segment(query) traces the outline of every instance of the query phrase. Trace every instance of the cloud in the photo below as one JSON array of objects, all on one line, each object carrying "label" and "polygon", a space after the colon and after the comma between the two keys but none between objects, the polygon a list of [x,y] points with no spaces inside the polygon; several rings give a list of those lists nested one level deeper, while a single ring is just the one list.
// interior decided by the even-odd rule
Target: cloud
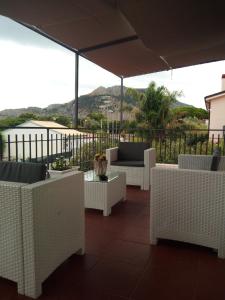
[{"label": "cloud", "polygon": [[56,43],[31,30],[20,24],[6,17],[4,17],[0,15],[0,40],[5,41],[13,42],[22,45],[26,46],[30,46],[46,48],[52,48],[60,50],[64,50],[64,48]]}]

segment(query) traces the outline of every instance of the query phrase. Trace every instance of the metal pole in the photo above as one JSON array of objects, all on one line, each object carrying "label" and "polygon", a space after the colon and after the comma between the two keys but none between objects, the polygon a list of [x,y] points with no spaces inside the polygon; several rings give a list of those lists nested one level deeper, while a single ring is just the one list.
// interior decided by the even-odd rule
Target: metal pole
[{"label": "metal pole", "polygon": [[107,105],[107,133],[109,133],[109,108]]},{"label": "metal pole", "polygon": [[77,128],[78,126],[78,96],[79,80],[79,56],[76,52],[75,54],[75,93],[74,110],[74,128]]},{"label": "metal pole", "polygon": [[121,92],[120,107],[120,128],[122,128],[123,118],[123,102],[124,98],[123,83],[123,76],[121,76]]},{"label": "metal pole", "polygon": [[49,170],[49,128],[47,128],[47,140],[46,138],[47,142],[47,159],[46,164],[47,162],[47,167]]}]

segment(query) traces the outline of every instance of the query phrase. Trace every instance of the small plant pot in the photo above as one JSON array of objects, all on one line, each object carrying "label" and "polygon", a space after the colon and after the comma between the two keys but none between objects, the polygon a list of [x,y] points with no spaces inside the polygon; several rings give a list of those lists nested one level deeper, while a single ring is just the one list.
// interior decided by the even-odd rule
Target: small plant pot
[{"label": "small plant pot", "polygon": [[108,180],[108,176],[107,176],[104,174],[100,175],[98,175],[100,180],[103,181],[107,181]]}]

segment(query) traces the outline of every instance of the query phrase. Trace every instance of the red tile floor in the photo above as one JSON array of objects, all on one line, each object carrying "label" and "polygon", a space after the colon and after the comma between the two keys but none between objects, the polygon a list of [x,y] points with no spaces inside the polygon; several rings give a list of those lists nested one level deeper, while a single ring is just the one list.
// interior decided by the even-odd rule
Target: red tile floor
[{"label": "red tile floor", "polygon": [[[225,300],[225,260],[217,259],[216,255],[212,250],[201,247],[179,243],[162,241],[156,246],[149,246],[149,193],[134,187],[127,187],[127,201],[116,205],[112,210],[111,216],[105,218],[100,211],[86,210],[86,255],[82,256],[74,255],[56,270],[46,281],[43,286],[43,295],[38,299],[43,300],[124,300],[128,299],[137,300],[187,300]],[[0,279],[0,300],[28,300],[29,298],[17,295],[16,284],[4,279]]]}]

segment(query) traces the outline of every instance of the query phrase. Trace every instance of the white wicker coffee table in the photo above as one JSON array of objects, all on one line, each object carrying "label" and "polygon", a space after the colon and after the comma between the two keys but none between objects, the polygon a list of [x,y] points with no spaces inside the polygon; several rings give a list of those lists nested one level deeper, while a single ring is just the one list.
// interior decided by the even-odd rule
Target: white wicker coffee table
[{"label": "white wicker coffee table", "polygon": [[87,171],[84,176],[85,180],[85,208],[91,208],[96,209],[103,210],[103,215],[108,217],[111,213],[111,209],[113,205],[122,200],[126,200],[126,174],[123,172],[111,172],[107,174],[109,180],[105,181],[101,181],[98,176],[95,175],[94,171]]}]

